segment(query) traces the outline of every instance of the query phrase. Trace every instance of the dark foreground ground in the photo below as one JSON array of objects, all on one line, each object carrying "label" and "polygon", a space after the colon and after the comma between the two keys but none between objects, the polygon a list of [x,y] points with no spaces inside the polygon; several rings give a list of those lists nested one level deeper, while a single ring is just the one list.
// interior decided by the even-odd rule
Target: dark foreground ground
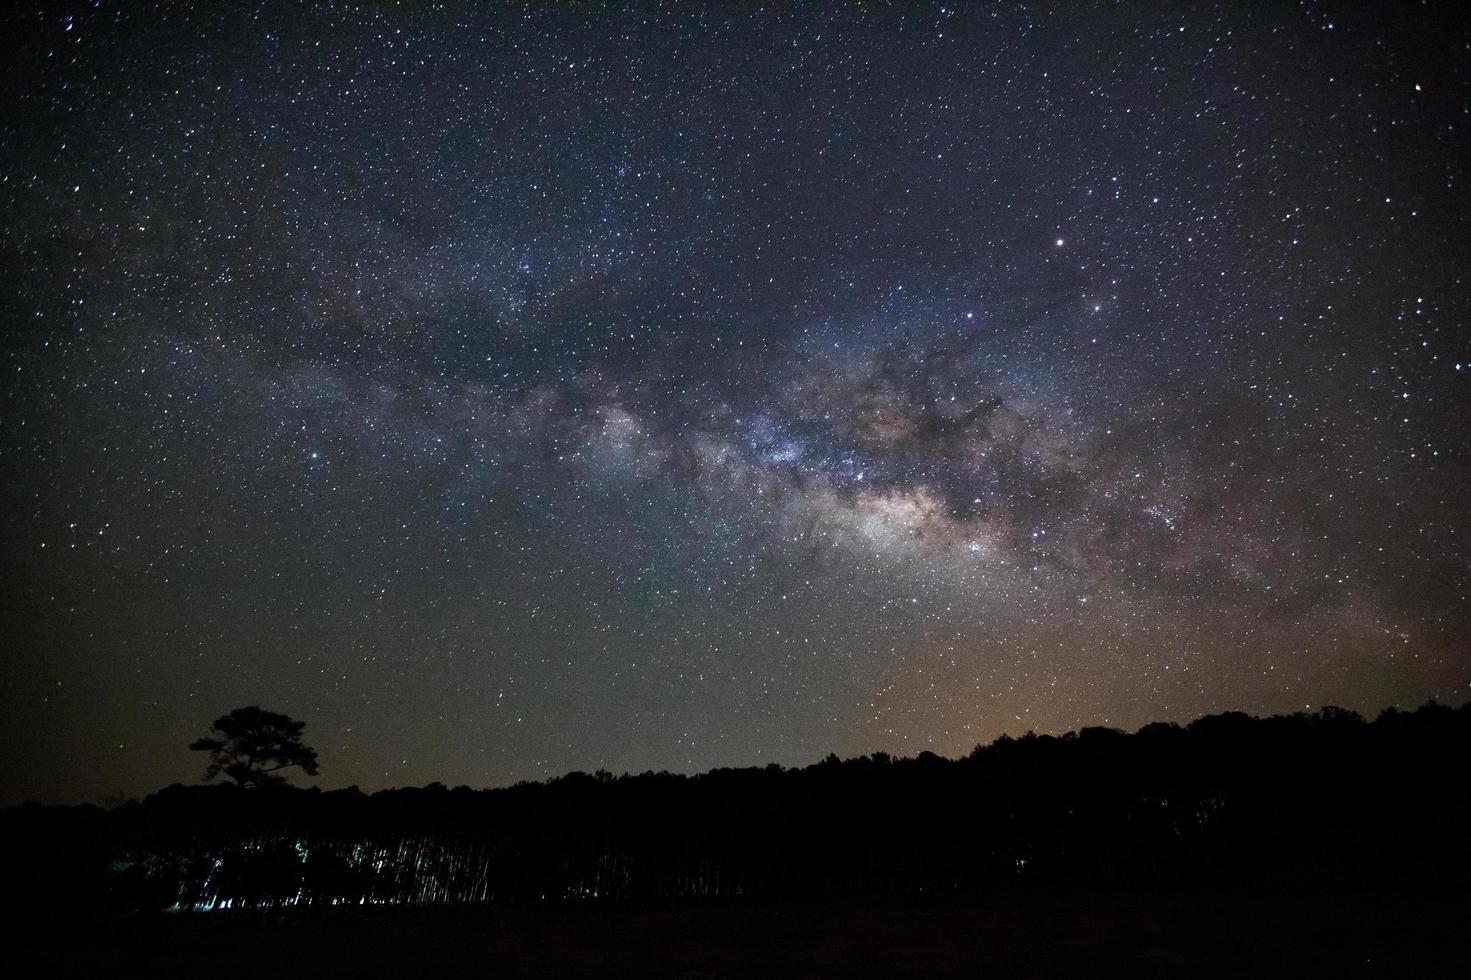
[{"label": "dark foreground ground", "polygon": [[715,905],[666,908],[595,906],[533,912],[468,908],[299,911],[287,914],[221,913],[102,919],[68,925],[61,916],[24,930],[8,950],[22,968],[9,976],[185,976],[214,978],[410,976],[501,977],[1057,977],[1462,976],[1471,958],[1471,900],[1465,896],[1431,899],[1405,895],[1347,894],[1341,891],[1309,894],[1122,899],[1034,899],[977,907],[822,908]]}]

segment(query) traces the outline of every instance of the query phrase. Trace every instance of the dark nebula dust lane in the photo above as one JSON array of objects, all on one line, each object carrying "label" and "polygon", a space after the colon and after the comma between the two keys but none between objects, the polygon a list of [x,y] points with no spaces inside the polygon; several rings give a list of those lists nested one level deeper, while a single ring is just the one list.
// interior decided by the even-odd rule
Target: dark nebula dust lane
[{"label": "dark nebula dust lane", "polygon": [[327,785],[500,784],[581,769],[688,771],[872,752],[960,754],[1001,734],[1341,705],[1366,712],[1471,697],[1469,206],[1471,30],[1452,9],[1028,9],[516,5],[225,9],[100,2],[7,12],[0,180],[4,398],[0,421],[0,549],[3,555],[0,799],[99,800],[198,776],[186,743],[231,706],[256,703],[307,720]]}]

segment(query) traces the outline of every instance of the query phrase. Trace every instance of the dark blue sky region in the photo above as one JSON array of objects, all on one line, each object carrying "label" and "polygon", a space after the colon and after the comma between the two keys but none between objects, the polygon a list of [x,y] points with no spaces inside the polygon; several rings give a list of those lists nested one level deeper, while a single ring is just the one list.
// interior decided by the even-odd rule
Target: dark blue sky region
[{"label": "dark blue sky region", "polygon": [[67,801],[137,793],[198,774],[185,744],[227,709],[252,702],[308,720],[326,785],[499,784],[579,769],[687,771],[873,751],[961,753],[1000,734],[1340,704],[1366,711],[1471,697],[1468,539],[1470,34],[1454,7],[1068,5],[756,8],[752,5],[164,5],[97,2],[6,13],[3,202],[3,716],[0,797]]}]

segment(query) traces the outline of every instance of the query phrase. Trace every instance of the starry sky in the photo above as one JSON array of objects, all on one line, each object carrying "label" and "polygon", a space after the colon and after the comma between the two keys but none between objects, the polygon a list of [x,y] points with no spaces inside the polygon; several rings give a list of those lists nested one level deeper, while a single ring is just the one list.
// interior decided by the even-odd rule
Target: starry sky
[{"label": "starry sky", "polygon": [[184,746],[229,708],[253,703],[307,720],[326,786],[498,785],[580,769],[689,771],[873,752],[960,754],[1001,734],[1341,705],[1363,711],[1471,698],[1471,433],[1470,201],[1471,33],[1453,5],[905,6],[298,4],[160,5],[102,0],[6,12],[0,174],[3,343],[0,800],[97,801],[197,779],[204,762]]}]

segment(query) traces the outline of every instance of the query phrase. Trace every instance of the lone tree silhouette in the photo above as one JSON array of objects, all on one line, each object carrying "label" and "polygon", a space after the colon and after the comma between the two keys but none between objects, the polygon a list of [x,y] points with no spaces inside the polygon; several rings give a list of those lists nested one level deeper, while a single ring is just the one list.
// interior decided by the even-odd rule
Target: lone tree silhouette
[{"label": "lone tree silhouette", "polygon": [[250,787],[284,782],[284,778],[276,773],[280,770],[296,766],[312,777],[318,772],[316,751],[300,741],[306,723],[296,721],[285,715],[264,711],[255,705],[236,709],[214,721],[211,727],[215,737],[202,738],[190,744],[190,750],[210,752],[211,761],[203,778],[206,782],[223,773],[241,786]]}]

